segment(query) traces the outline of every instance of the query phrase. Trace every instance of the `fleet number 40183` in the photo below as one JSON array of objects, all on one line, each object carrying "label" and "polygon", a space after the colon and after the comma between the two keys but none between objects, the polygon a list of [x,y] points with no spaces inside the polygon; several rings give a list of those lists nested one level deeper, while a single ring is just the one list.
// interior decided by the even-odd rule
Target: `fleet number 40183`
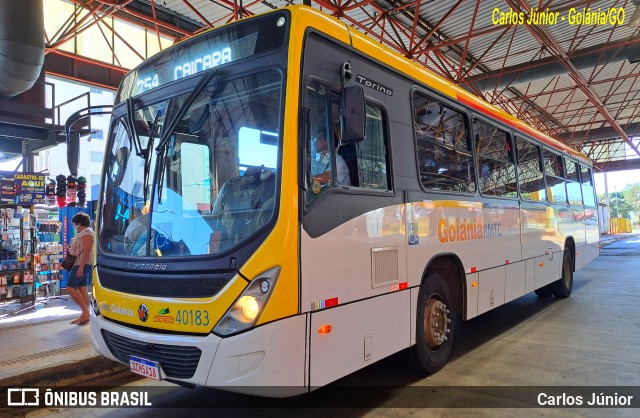
[{"label": "fleet number 40183", "polygon": [[199,326],[208,326],[210,322],[209,319],[208,311],[194,310],[178,310],[175,317],[176,323],[180,324],[184,326],[194,325]]}]

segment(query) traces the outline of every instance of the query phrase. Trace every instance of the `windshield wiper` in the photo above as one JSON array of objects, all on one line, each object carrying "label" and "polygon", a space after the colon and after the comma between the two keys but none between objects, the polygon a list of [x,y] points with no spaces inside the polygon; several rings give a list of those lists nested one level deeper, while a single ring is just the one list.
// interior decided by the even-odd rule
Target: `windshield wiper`
[{"label": "windshield wiper", "polygon": [[135,119],[133,98],[127,99],[127,104],[128,126],[136,154],[139,157],[143,157],[142,144],[138,135],[135,125]]},{"label": "windshield wiper", "polygon": [[151,155],[153,147],[153,144],[158,127],[159,123],[159,118],[164,114],[164,110],[160,107],[156,112],[153,120],[148,142],[147,147],[144,151],[144,169],[143,190],[144,202],[147,203],[147,199],[148,191],[149,180],[151,176],[150,169],[152,159]]},{"label": "windshield wiper", "polygon": [[[181,106],[170,121],[164,130],[158,145],[155,149],[157,154],[158,164],[156,171],[158,173],[157,178],[157,182],[158,188],[157,192],[158,196],[158,203],[161,203],[165,165],[167,156],[167,151],[171,148],[173,144],[169,144],[169,140],[172,136],[175,129],[178,124],[199,95],[213,78],[217,76],[218,71],[214,69],[209,69],[202,77],[200,81]],[[214,92],[218,86],[214,86]]]},{"label": "windshield wiper", "polygon": [[[154,194],[158,193],[158,204],[162,203],[161,202],[164,172],[165,168],[167,145],[174,130],[198,96],[207,85],[219,72],[214,69],[209,69],[203,75],[197,85],[167,124],[163,124],[163,133],[156,148],[155,148],[158,160],[156,164],[155,175],[155,184],[159,186],[152,188],[150,200],[154,201]],[[151,238],[151,232],[153,220],[153,212],[156,211],[152,209],[148,220],[147,231],[147,236]],[[151,239],[147,239],[146,244],[146,254],[150,256],[151,248]],[[166,116],[172,114],[168,111],[171,102],[167,105]]]}]

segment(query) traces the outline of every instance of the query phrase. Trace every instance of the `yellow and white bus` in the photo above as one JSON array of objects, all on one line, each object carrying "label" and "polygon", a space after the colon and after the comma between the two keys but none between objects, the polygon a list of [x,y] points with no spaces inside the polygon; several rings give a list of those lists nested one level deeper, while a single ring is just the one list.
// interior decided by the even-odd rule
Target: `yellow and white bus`
[{"label": "yellow and white bus", "polygon": [[535,290],[541,296],[569,297],[574,273],[598,254],[598,226],[584,221],[597,216],[589,159],[425,69],[393,53],[339,21],[308,7],[294,6],[232,23],[180,43],[151,58],[126,75],[116,97],[106,151],[97,228],[91,330],[94,347],[102,355],[129,365],[133,371],[152,378],[268,396],[287,396],[313,390],[406,348],[420,370],[431,374],[446,365],[453,342],[455,317],[468,320]]}]

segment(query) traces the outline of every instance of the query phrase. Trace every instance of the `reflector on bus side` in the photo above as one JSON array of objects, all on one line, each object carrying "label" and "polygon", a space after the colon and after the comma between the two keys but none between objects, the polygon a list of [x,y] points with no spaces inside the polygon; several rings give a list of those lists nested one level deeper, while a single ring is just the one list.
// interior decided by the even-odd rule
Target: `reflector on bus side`
[{"label": "reflector on bus side", "polygon": [[319,326],[318,333],[321,334],[326,334],[330,333],[332,329],[332,325],[329,324],[325,324],[320,327]]}]

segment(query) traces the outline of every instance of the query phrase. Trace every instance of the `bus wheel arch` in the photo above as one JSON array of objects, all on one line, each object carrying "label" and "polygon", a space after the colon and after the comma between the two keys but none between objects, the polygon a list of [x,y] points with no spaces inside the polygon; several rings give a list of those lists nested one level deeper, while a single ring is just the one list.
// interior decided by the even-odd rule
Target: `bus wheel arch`
[{"label": "bus wheel arch", "polygon": [[412,364],[419,370],[428,374],[434,373],[441,369],[448,361],[453,341],[455,321],[453,319],[460,313],[463,306],[462,299],[462,275],[461,264],[456,256],[448,255],[435,258],[430,262],[423,275],[418,298],[416,317],[416,343],[411,349],[411,356]]},{"label": "bus wheel arch", "polygon": [[457,315],[464,316],[465,303],[464,302],[464,293],[466,276],[464,270],[463,265],[457,255],[450,253],[434,256],[428,263],[423,273],[421,283],[421,289],[432,274],[437,273],[444,278],[449,289],[454,309],[450,310]]}]

